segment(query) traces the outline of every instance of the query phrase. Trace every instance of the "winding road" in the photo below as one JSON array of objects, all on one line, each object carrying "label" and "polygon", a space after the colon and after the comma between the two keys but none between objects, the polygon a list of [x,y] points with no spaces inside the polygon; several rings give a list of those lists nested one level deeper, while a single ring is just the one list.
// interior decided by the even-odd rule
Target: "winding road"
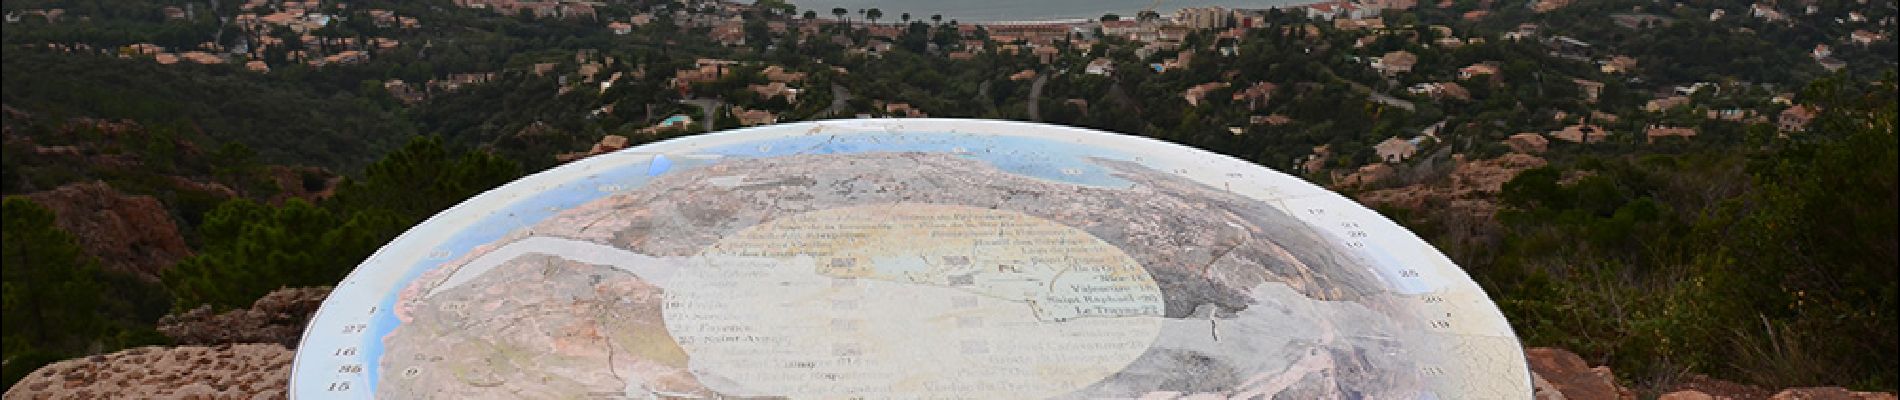
[{"label": "winding road", "polygon": [[1028,111],[1031,121],[1038,122],[1043,122],[1039,114],[1039,104],[1041,95],[1048,79],[1048,74],[1045,73],[1040,75],[1033,81],[1028,101]]},{"label": "winding road", "polygon": [[840,112],[848,108],[848,102],[852,97],[851,93],[843,85],[831,84],[832,100],[831,105],[825,110],[824,114],[828,116],[835,116]]},{"label": "winding road", "polygon": [[681,104],[691,105],[700,108],[703,113],[703,119],[701,122],[706,131],[712,131],[716,129],[714,125],[717,111],[725,106],[725,102],[719,99],[713,98],[700,98],[696,99],[684,99],[677,101]]}]

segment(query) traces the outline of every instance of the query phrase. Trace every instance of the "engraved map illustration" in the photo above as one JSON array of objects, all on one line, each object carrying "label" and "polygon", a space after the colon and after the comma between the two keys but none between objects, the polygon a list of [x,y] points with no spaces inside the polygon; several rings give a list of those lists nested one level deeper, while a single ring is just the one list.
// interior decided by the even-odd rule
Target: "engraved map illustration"
[{"label": "engraved map illustration", "polygon": [[1529,374],[1517,341],[1494,305],[1462,270],[1403,228],[1339,195],[1256,165],[1172,144],[1085,129],[1000,121],[889,119],[784,124],[670,140],[576,161],[488,192],[426,221],[379,251],[338,286],[308,328],[293,371],[293,397],[400,398],[1128,398],[1524,398],[1530,394]]}]

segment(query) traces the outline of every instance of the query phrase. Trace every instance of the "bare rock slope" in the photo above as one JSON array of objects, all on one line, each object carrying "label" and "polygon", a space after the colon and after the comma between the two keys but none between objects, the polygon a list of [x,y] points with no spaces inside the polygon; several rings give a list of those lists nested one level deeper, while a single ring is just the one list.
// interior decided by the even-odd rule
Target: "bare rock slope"
[{"label": "bare rock slope", "polygon": [[180,314],[168,315],[160,319],[158,330],[180,345],[208,345],[234,343],[275,343],[287,348],[295,348],[311,315],[317,310],[330,291],[329,287],[279,289],[254,302],[251,308],[216,313],[207,305]]},{"label": "bare rock slope", "polygon": [[87,253],[99,258],[106,268],[134,273],[156,282],[161,270],[193,254],[164,205],[151,196],[127,195],[101,182],[71,184],[28,195],[33,201],[55,211],[58,227],[75,235]]}]

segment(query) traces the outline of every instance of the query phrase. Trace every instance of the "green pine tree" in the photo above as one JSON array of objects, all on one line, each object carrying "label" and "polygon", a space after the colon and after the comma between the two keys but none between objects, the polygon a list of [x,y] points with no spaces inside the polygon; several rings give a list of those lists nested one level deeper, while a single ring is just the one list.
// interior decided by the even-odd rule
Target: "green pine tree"
[{"label": "green pine tree", "polygon": [[126,347],[164,341],[150,327],[168,301],[156,288],[127,274],[103,270],[94,258],[84,253],[72,235],[54,225],[55,215],[49,210],[23,197],[9,197],[4,200],[3,257],[0,261],[0,320],[0,352],[4,353],[4,386],[9,386],[35,369],[57,360]]},{"label": "green pine tree", "polygon": [[348,181],[339,188],[336,196],[318,205],[293,198],[277,208],[244,198],[229,200],[207,213],[199,230],[202,240],[199,253],[163,273],[163,279],[184,309],[206,304],[219,308],[241,308],[274,290],[285,287],[333,285],[376,250],[413,225],[476,194],[518,177],[516,164],[483,152],[456,153],[445,148],[440,139],[424,136],[369,166],[362,179]]}]

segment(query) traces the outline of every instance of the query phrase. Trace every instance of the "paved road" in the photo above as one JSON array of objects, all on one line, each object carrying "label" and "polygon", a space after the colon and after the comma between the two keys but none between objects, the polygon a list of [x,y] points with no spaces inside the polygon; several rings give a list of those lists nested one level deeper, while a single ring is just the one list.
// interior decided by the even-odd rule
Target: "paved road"
[{"label": "paved road", "polygon": [[1371,101],[1396,107],[1410,111],[1415,111],[1415,104],[1412,102],[1374,91],[1369,87],[1359,83],[1350,81],[1345,82],[1355,91],[1367,95]]},{"label": "paved road", "polygon": [[844,110],[848,107],[848,102],[852,97],[851,93],[842,85],[835,84],[831,85],[832,97],[832,104],[825,110],[824,114],[828,116],[835,116],[840,112]]},{"label": "paved road", "polygon": [[1041,94],[1048,79],[1049,74],[1045,73],[1040,75],[1033,81],[1028,101],[1028,110],[1031,121],[1038,122],[1042,121],[1039,114],[1039,102]]},{"label": "paved road", "polygon": [[1396,107],[1410,111],[1415,111],[1415,106],[1413,102],[1396,98],[1382,93],[1372,92],[1367,95],[1372,101]]},{"label": "paved road", "polygon": [[995,106],[990,95],[990,90],[993,80],[985,80],[979,87],[978,99],[981,101],[986,111],[994,111]]},{"label": "paved road", "polygon": [[699,122],[708,132],[716,129],[714,125],[716,113],[719,109],[724,108],[725,104],[722,100],[714,98],[700,98],[696,99],[689,99],[679,100],[679,103],[699,107],[703,112],[703,119]]}]

